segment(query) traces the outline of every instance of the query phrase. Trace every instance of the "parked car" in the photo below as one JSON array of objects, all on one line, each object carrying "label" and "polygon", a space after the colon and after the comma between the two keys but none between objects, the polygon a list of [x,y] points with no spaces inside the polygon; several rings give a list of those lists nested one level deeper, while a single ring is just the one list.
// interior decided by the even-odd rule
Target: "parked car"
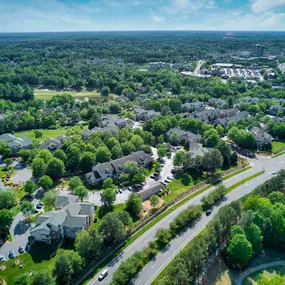
[{"label": "parked car", "polygon": [[15,255],[13,251],[9,251],[8,256],[10,257],[8,258],[12,258],[11,259],[15,257]]},{"label": "parked car", "polygon": [[172,181],[168,179],[165,179],[166,184],[167,183],[170,183]]},{"label": "parked car", "polygon": [[100,273],[100,274],[98,278],[99,281],[102,281],[108,274],[108,270],[106,269],[104,270]]},{"label": "parked car", "polygon": [[116,195],[117,194],[119,193],[117,188],[115,191]]},{"label": "parked car", "polygon": [[22,246],[19,246],[19,250],[18,248],[19,253],[24,253],[25,250],[24,249]]},{"label": "parked car", "polygon": [[206,215],[209,216],[212,212],[212,210],[210,209],[206,211]]},{"label": "parked car", "polygon": [[150,177],[151,179],[155,179],[156,178],[155,175],[151,175]]},{"label": "parked car", "polygon": [[169,180],[170,180],[174,179],[170,176],[167,176],[168,181]]},{"label": "parked car", "polygon": [[178,171],[177,170],[173,168],[172,170],[171,168],[171,173],[174,174]]},{"label": "parked car", "polygon": [[132,187],[130,186],[126,188],[130,191],[132,191]]},{"label": "parked car", "polygon": [[168,184],[162,181],[158,182],[165,186]]},{"label": "parked car", "polygon": [[42,209],[43,207],[43,205],[39,203],[36,205],[37,210],[38,209]]},{"label": "parked car", "polygon": [[122,190],[120,189],[117,190],[119,191],[117,192],[122,193]]},{"label": "parked car", "polygon": [[273,170],[272,175],[276,175],[277,173],[278,172],[274,171]]},{"label": "parked car", "polygon": [[0,262],[4,262],[5,261],[5,257],[2,255],[0,255]]}]

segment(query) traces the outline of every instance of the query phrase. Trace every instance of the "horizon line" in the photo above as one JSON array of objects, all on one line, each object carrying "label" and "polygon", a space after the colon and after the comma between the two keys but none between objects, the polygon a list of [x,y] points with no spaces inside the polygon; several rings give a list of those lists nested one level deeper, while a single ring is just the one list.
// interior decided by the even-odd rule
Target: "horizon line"
[{"label": "horizon line", "polygon": [[137,30],[83,30],[75,31],[77,30],[71,31],[67,30],[59,31],[16,31],[10,32],[0,31],[0,34],[19,34],[40,33],[97,33],[101,33],[120,32],[259,32],[263,33],[280,32],[284,32],[285,34],[285,30],[204,30],[200,29],[196,30],[178,30],[172,29],[174,30],[169,29],[157,30],[147,30],[139,29]]}]

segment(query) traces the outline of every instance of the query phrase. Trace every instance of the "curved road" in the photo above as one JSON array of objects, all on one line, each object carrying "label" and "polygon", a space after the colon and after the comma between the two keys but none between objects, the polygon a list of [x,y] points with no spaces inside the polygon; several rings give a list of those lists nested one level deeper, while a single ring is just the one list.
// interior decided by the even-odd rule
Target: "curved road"
[{"label": "curved road", "polygon": [[243,280],[249,275],[257,271],[266,269],[272,267],[278,266],[281,265],[285,265],[285,260],[280,260],[282,261],[276,261],[264,264],[262,264],[258,266],[250,268],[241,273],[237,281],[237,285],[242,285]]},{"label": "curved road", "polygon": [[[226,204],[238,199],[254,190],[256,187],[272,177],[272,171],[278,171],[284,168],[285,162],[284,157],[281,156],[275,159],[267,158],[253,159],[254,164],[252,169],[225,180],[223,184],[228,187],[260,171],[265,170],[266,172],[262,175],[237,188],[226,196],[226,201],[219,206],[214,207],[212,215],[208,216],[204,215],[196,222],[195,226],[186,230],[170,242],[166,249],[160,252],[154,259],[149,262],[132,282],[134,284],[146,285],[150,284],[161,271],[190,240],[205,227],[214,216],[222,205]],[[117,257],[108,264],[109,275],[102,281],[98,281],[98,276],[95,276],[87,285],[111,284],[113,274],[119,266],[121,262],[125,260],[132,255],[135,251],[140,250],[147,246],[150,241],[154,240],[157,229],[162,228],[168,228],[172,220],[182,211],[191,205],[195,205],[199,204],[202,197],[208,194],[216,188],[214,187],[197,196],[172,212],[145,233],[126,249]]]}]

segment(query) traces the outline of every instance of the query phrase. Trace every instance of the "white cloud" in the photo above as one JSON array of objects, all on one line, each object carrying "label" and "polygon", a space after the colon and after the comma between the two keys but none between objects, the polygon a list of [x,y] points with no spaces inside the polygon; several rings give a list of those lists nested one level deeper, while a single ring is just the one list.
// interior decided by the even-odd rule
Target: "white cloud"
[{"label": "white cloud", "polygon": [[153,14],[152,17],[153,21],[159,23],[159,22],[163,22],[165,20],[164,17],[156,15]]},{"label": "white cloud", "polygon": [[173,5],[179,8],[187,8],[189,4],[190,1],[188,0],[174,0],[173,3]]},{"label": "white cloud", "polygon": [[168,6],[164,7],[164,10],[169,13],[172,14],[174,14],[179,13],[180,15],[183,14],[188,14],[196,11],[203,7],[207,1],[208,0],[172,0]]},{"label": "white cloud", "polygon": [[207,4],[206,3],[205,7],[210,9],[215,8],[216,8],[215,1],[213,0],[209,0]]},{"label": "white cloud", "polygon": [[252,0],[252,10],[256,13],[267,11],[280,6],[285,5],[285,0]]}]

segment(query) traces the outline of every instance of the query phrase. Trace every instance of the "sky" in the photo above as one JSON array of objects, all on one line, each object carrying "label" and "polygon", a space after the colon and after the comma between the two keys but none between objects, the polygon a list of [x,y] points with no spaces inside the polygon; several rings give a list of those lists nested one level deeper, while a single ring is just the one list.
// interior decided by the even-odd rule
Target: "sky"
[{"label": "sky", "polygon": [[131,30],[220,30],[233,31],[240,30],[245,31],[249,30],[264,31],[285,31],[285,0],[0,0],[0,32],[37,32],[60,31],[102,31]]}]

